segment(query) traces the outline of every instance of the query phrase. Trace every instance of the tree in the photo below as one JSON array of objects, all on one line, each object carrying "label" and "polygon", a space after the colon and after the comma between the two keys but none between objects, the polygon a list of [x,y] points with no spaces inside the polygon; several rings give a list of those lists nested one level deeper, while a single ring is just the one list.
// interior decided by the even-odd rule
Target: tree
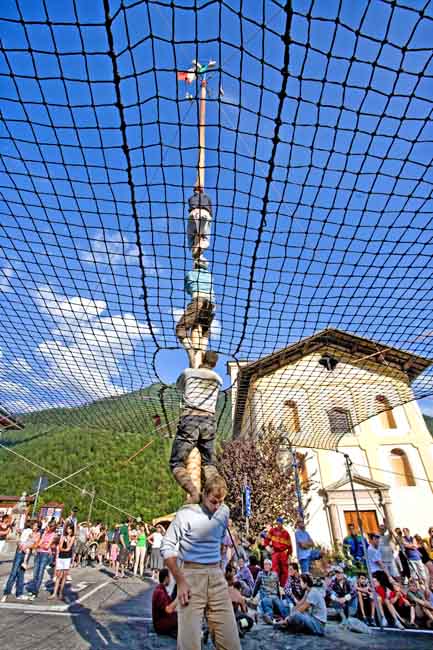
[{"label": "tree", "polygon": [[228,501],[230,505],[232,518],[238,525],[245,522],[242,510],[242,490],[246,480],[251,489],[251,506],[252,514],[249,522],[251,534],[256,535],[279,516],[283,516],[292,524],[296,521],[298,504],[296,495],[293,471],[290,462],[284,462],[283,450],[285,445],[284,434],[270,426],[257,437],[240,437],[223,443],[217,455],[218,469],[227,482],[229,492]]}]

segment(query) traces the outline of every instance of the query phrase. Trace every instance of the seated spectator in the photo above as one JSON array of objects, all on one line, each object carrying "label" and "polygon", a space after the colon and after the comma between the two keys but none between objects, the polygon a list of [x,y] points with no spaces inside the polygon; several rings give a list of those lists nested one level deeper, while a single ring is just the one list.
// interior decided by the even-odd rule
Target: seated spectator
[{"label": "seated spectator", "polygon": [[374,598],[370,584],[365,574],[360,574],[357,579],[356,590],[358,598],[358,608],[362,621],[371,626],[375,626],[375,605]]},{"label": "seated spectator", "polygon": [[393,605],[389,600],[390,590],[380,584],[377,578],[373,578],[374,587],[377,594],[377,604],[380,616],[381,616],[381,623],[382,627],[388,627],[388,621],[384,612],[388,613],[392,621],[392,625],[400,629],[405,629]]},{"label": "seated spectator", "polygon": [[406,595],[408,600],[415,608],[415,619],[421,626],[425,625],[430,628],[433,628],[433,604],[425,598],[425,591],[417,580],[412,577],[409,581],[407,593]]},{"label": "seated spectator", "polygon": [[249,567],[248,567],[252,575],[254,581],[254,583],[260,570],[260,567],[258,558],[253,555],[252,554],[249,558]]},{"label": "seated spectator", "polygon": [[172,601],[167,591],[167,587],[170,581],[169,573],[168,569],[164,568],[159,571],[159,582],[154,591],[152,597],[152,620],[156,634],[167,635],[177,639],[177,627],[176,600]]},{"label": "seated spectator", "polygon": [[238,627],[239,635],[242,637],[253,627],[254,621],[248,614],[248,607],[244,597],[241,592],[241,585],[239,581],[233,581],[233,574],[225,575],[228,583],[228,588],[229,594],[233,607]]},{"label": "seated spectator", "polygon": [[253,597],[259,594],[261,608],[263,612],[263,619],[266,624],[272,624],[274,609],[283,617],[287,616],[288,612],[288,608],[280,597],[279,590],[279,577],[272,569],[272,561],[267,557],[264,561],[264,568],[258,575],[254,586]]},{"label": "seated spectator", "polygon": [[248,566],[246,566],[244,558],[239,558],[238,563],[238,568],[235,575],[235,579],[241,584],[241,591],[242,595],[248,598],[252,595],[252,592],[254,588],[254,579],[252,574]]},{"label": "seated spectator", "polygon": [[294,605],[297,605],[300,600],[304,597],[305,591],[301,584],[301,576],[299,572],[299,565],[295,562],[289,564],[288,571],[288,577],[285,587],[284,585],[285,598]]},{"label": "seated spectator", "polygon": [[392,580],[392,589],[389,593],[389,601],[394,607],[403,625],[408,628],[416,628],[415,619],[415,607],[411,604],[406,595],[402,590],[400,582],[396,580]]},{"label": "seated spectator", "polygon": [[345,575],[343,569],[339,566],[335,566],[335,575],[328,587],[326,597],[327,604],[335,609],[344,623],[349,616],[355,616],[357,611],[358,605],[356,590],[355,588]]},{"label": "seated spectator", "polygon": [[305,596],[296,606],[294,612],[281,623],[281,627],[294,632],[301,632],[314,635],[323,636],[325,632],[325,628],[327,619],[327,613],[325,600],[320,590],[313,586],[313,578],[308,573],[300,575],[302,588],[305,589]]}]

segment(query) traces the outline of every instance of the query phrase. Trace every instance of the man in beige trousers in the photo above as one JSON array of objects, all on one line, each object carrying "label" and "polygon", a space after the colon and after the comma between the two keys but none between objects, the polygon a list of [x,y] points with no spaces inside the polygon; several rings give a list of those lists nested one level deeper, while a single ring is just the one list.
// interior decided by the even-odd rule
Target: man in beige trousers
[{"label": "man in beige trousers", "polygon": [[224,479],[217,475],[206,481],[200,504],[188,504],[182,507],[169,527],[163,541],[161,552],[167,567],[173,575],[177,583],[178,615],[178,650],[201,650],[201,634],[204,613],[206,613],[210,632],[217,650],[240,650],[239,635],[227,584],[221,565],[221,549],[229,518],[229,508],[223,503],[228,491]]}]

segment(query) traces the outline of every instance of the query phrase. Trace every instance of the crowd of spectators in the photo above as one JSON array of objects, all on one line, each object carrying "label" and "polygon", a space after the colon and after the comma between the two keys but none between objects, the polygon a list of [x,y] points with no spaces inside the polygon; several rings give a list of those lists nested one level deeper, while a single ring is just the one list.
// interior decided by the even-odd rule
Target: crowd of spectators
[{"label": "crowd of spectators", "polygon": [[[258,620],[286,629],[322,635],[329,615],[344,623],[357,618],[368,626],[407,628],[433,628],[433,526],[425,536],[412,535],[408,528],[390,530],[386,522],[363,539],[353,524],[349,525],[349,532],[343,541],[347,562],[333,563],[315,562],[323,553],[311,538],[302,519],[297,522],[293,541],[283,519],[279,518],[256,538],[242,541],[231,521],[227,531],[222,554],[228,588],[241,635],[247,633]],[[74,508],[65,520],[29,521],[19,536],[10,574],[4,588],[2,602],[14,591],[18,600],[35,599],[39,594],[47,567],[53,569],[51,598],[65,599],[65,584],[71,581],[71,570],[75,567],[85,565],[110,567],[115,581],[128,575],[143,577],[146,571],[158,584],[154,591],[153,608],[155,628],[158,633],[176,635],[176,591],[168,571],[164,569],[160,550],[165,530],[160,524],[152,529],[140,519],[128,519],[110,528],[99,522],[77,521],[77,512]],[[0,517],[0,553],[12,528],[8,517]],[[31,557],[33,564],[30,576]]]}]

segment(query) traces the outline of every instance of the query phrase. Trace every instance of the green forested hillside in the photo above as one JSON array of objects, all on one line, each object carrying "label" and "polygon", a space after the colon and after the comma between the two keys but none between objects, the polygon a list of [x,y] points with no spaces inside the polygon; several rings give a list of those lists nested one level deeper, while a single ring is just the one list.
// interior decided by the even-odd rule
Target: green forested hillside
[{"label": "green forested hillside", "polygon": [[[183,495],[169,473],[168,464],[172,441],[169,434],[174,435],[178,416],[178,396],[173,386],[164,390],[165,417],[158,398],[161,385],[156,385],[115,399],[102,400],[76,409],[55,409],[37,412],[22,418],[25,430],[4,432],[1,442],[9,449],[0,448],[0,494],[19,494],[23,491],[30,493],[34,482],[41,474],[48,477],[51,485],[57,478],[27,461],[38,464],[62,478],[87,465],[91,466],[70,479],[79,489],[64,482],[42,493],[41,503],[54,500],[64,502],[67,508],[78,505],[83,518],[87,518],[91,497],[83,491],[91,492],[95,489],[93,516],[112,522],[123,515],[119,512],[103,503],[101,499],[133,515],[141,514],[147,520],[174,511],[183,501]],[[230,401],[222,397],[219,404],[220,424],[220,436],[228,436]],[[159,412],[162,426],[156,431],[152,416]],[[147,444],[151,444],[129,462],[124,462]]]},{"label": "green forested hillside", "polygon": [[426,422],[427,427],[433,436],[433,417],[425,415],[424,414],[424,418]]}]

